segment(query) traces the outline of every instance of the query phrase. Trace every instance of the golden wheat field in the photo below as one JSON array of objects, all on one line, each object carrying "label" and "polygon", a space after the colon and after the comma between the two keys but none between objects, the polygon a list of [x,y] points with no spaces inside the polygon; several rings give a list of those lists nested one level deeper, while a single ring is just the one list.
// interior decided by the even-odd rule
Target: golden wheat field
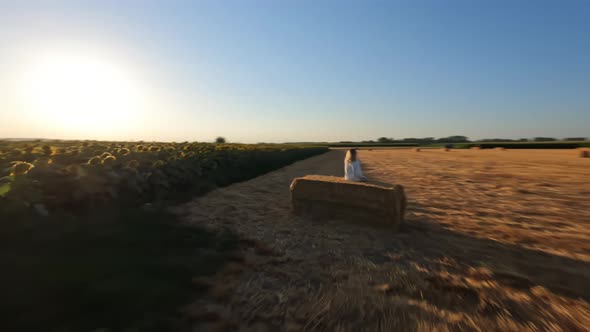
[{"label": "golden wheat field", "polygon": [[342,175],[344,151],[337,150],[299,162],[257,178],[214,191],[187,204],[178,211],[187,222],[214,228],[227,228],[236,231],[246,239],[233,262],[213,278],[193,281],[210,286],[208,296],[193,303],[184,310],[198,322],[196,330],[290,331],[586,331],[590,324],[590,160],[571,150],[436,150],[385,149],[358,151],[368,178],[375,181],[397,183],[404,186],[408,197],[408,211],[400,232],[342,221],[296,216],[290,213],[289,186],[292,178],[308,174]]}]

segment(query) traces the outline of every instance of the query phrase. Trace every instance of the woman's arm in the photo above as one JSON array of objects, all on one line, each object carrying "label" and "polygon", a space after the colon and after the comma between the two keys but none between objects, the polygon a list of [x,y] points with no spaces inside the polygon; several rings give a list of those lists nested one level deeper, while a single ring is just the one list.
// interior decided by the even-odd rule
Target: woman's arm
[{"label": "woman's arm", "polygon": [[366,178],[363,173],[361,163],[359,159],[355,168],[355,177],[358,178],[358,181],[366,181]]}]

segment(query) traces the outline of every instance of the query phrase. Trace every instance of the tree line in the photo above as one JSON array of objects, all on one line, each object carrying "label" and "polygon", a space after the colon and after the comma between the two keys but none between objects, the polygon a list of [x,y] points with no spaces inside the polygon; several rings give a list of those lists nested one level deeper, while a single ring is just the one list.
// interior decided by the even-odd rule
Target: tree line
[{"label": "tree line", "polygon": [[[561,139],[550,137],[545,137],[523,138],[518,139],[498,138],[488,138],[476,140],[470,140],[468,137],[459,135],[437,138],[433,137],[415,138],[408,138],[398,139],[383,137],[381,137],[375,140],[370,140],[362,141],[362,143],[411,143],[424,144],[447,143],[460,143],[483,142],[542,142],[565,141],[585,141],[589,139],[585,137],[568,137]],[[339,143],[355,143],[350,141],[342,141]]]}]

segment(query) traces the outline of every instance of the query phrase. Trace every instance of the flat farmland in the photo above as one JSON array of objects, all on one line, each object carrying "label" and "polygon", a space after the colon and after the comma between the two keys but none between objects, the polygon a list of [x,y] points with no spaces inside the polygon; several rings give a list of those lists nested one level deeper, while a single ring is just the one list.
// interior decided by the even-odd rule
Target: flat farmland
[{"label": "flat farmland", "polygon": [[409,202],[406,220],[400,232],[332,219],[315,219],[291,214],[288,187],[294,177],[309,174],[342,176],[344,151],[338,150],[304,160],[254,179],[214,191],[178,209],[187,222],[214,228],[228,228],[249,239],[236,262],[210,280],[210,294],[206,301],[200,300],[188,308],[189,312],[216,311],[215,318],[196,326],[205,329],[235,325],[260,330],[390,331],[395,330],[424,331],[585,331],[590,321],[590,158],[581,158],[572,150],[443,150],[378,149],[358,151],[370,181],[397,183],[405,187]]},{"label": "flat farmland", "polygon": [[536,249],[585,261],[590,261],[590,158],[578,158],[577,151],[569,150],[454,150],[447,152],[440,149],[424,149],[419,152],[399,150],[361,151],[369,175],[374,179],[403,184],[410,195],[413,207],[408,218],[428,220],[443,228],[469,235]]}]

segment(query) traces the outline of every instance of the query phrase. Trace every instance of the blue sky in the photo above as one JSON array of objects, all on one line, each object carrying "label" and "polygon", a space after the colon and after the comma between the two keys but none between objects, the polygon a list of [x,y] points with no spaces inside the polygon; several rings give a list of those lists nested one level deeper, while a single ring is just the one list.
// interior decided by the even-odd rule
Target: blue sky
[{"label": "blue sky", "polygon": [[[37,1],[0,2],[0,137],[37,137],[166,140],[211,140],[220,134],[232,141],[253,142],[365,140],[382,136],[398,138],[409,137],[464,135],[474,139],[487,137],[590,136],[590,1],[204,1]],[[26,70],[26,60],[49,50],[108,58],[141,85],[144,109],[130,115],[110,130],[98,128],[92,123],[76,122],[77,128],[58,125],[57,109],[32,111],[15,95],[20,70]],[[122,112],[106,112],[100,127],[108,127]]]}]

